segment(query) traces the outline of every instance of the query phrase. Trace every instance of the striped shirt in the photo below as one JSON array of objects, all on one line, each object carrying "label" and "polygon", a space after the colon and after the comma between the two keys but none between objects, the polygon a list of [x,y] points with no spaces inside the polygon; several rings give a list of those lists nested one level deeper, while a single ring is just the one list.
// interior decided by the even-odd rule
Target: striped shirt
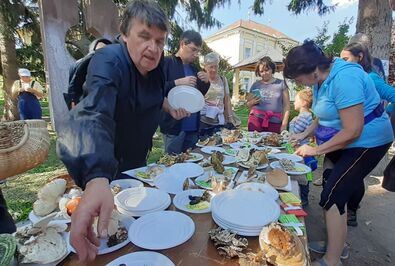
[{"label": "striped shirt", "polygon": [[[311,112],[302,112],[297,116],[293,118],[289,124],[289,132],[292,134],[296,134],[304,132],[312,123],[313,122],[313,118]],[[306,139],[300,142],[303,144],[305,144],[306,140],[308,143],[308,140]]]}]

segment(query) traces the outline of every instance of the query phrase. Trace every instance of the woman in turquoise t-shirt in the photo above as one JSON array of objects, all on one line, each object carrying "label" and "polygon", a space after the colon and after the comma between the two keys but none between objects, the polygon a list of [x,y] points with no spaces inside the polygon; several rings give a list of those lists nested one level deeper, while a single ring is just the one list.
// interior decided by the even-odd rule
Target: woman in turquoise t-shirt
[{"label": "woman in turquoise t-shirt", "polygon": [[343,252],[347,231],[347,219],[346,207],[349,202],[359,200],[363,197],[364,191],[363,179],[377,164],[387,151],[393,139],[393,134],[387,114],[380,109],[380,97],[374,87],[373,82],[360,66],[340,59],[327,58],[319,47],[313,41],[307,41],[303,45],[292,48],[285,59],[284,76],[294,80],[300,84],[313,87],[313,112],[317,118],[311,126],[304,132],[295,136],[295,140],[303,139],[310,135],[316,134],[318,146],[314,147],[304,145],[297,149],[296,153],[303,156],[314,156],[325,154],[325,160],[331,163],[330,169],[324,169],[323,176],[323,189],[319,205],[323,207],[327,227],[328,243],[314,250],[325,254],[321,259],[313,263],[313,265],[338,265]]},{"label": "woman in turquoise t-shirt", "polygon": [[372,59],[368,49],[360,43],[350,43],[343,49],[340,55],[341,58],[349,62],[357,63],[363,67],[363,68],[368,74],[372,79],[375,85],[377,91],[382,99],[387,101],[391,103],[395,103],[395,88],[386,83],[384,79],[376,72],[373,69],[372,63]]},{"label": "woman in turquoise t-shirt", "polygon": [[[373,81],[376,89],[379,94],[381,99],[385,100],[391,103],[395,103],[395,88],[387,84],[385,81],[373,67],[373,61],[368,49],[361,43],[350,43],[343,49],[340,55],[341,58],[349,62],[357,63],[362,66],[365,71]],[[357,226],[357,209],[359,208],[360,202],[353,202],[350,204],[348,204],[348,219],[347,223],[351,226]],[[387,109],[387,113],[391,113],[391,111]]]}]

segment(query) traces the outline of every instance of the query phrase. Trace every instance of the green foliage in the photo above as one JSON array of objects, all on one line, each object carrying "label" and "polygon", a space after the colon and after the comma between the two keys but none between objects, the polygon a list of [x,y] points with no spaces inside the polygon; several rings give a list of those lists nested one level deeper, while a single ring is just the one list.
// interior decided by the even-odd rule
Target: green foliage
[{"label": "green foliage", "polygon": [[[292,12],[297,15],[304,11],[308,11],[311,10],[315,11],[320,15],[324,15],[334,11],[336,6],[337,5],[327,5],[321,0],[291,0],[289,4],[288,5],[288,10]],[[259,1],[259,0],[255,0],[255,1]],[[264,2],[264,0],[261,0],[262,1]]]},{"label": "green foliage", "polygon": [[321,28],[316,27],[318,32],[314,40],[314,41],[317,45],[323,49],[325,48],[326,44],[330,39],[330,37],[328,34],[328,29],[329,21],[324,21],[324,22]]},{"label": "green foliage", "polygon": [[34,78],[38,80],[40,84],[45,85],[46,81],[45,80],[45,75],[43,65],[44,67],[44,59],[43,54],[42,47],[40,43],[33,43],[30,45],[24,45],[20,48],[16,50],[18,63],[18,66],[27,68],[31,71]]},{"label": "green foliage", "polygon": [[[343,22],[339,24],[337,32],[334,33],[332,39],[331,38],[328,33],[328,29],[329,21],[324,22],[321,28],[317,28],[318,33],[314,39],[317,45],[321,47],[327,56],[339,56],[341,51],[347,44],[350,37],[348,35],[350,25],[353,21],[353,16],[349,19],[345,18]],[[330,38],[332,40],[329,42]]]},{"label": "green foliage", "polygon": [[350,37],[347,35],[349,31],[350,25],[351,23],[352,25],[353,18],[352,16],[349,20],[345,19],[338,27],[338,31],[333,35],[332,43],[331,43],[326,47],[325,51],[327,55],[332,56],[339,56],[342,50],[347,44]]}]

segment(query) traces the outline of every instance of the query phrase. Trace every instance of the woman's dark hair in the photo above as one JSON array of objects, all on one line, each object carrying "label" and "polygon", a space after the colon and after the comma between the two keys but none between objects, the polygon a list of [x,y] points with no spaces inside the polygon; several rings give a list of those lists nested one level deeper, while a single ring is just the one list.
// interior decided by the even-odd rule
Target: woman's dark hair
[{"label": "woman's dark hair", "polygon": [[384,68],[382,62],[379,58],[374,57],[372,60],[372,70],[373,70],[383,78],[385,78],[385,73]]},{"label": "woman's dark hair", "polygon": [[357,57],[359,57],[361,53],[362,55],[362,59],[360,59],[358,63],[362,66],[366,73],[367,72],[368,73],[372,71],[372,59],[370,54],[368,50],[364,45],[360,43],[355,42],[353,43],[349,43],[343,50],[350,52],[353,55]]},{"label": "woman's dark hair", "polygon": [[310,40],[306,40],[302,45],[292,48],[287,55],[284,61],[284,68],[283,73],[286,78],[293,79],[301,75],[309,74],[315,71],[316,67],[321,70],[325,70],[329,68],[333,58],[328,58],[318,46],[314,42]]},{"label": "woman's dark hair", "polygon": [[265,56],[257,62],[255,69],[255,75],[260,78],[259,67],[261,65],[267,68],[271,69],[273,74],[275,73],[276,68],[275,64],[270,57],[266,56]]}]

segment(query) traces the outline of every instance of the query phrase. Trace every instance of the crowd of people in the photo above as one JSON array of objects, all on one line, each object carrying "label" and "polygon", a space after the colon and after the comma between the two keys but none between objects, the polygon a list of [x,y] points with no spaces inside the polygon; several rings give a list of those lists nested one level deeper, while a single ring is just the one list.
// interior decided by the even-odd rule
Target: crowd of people
[{"label": "crowd of people", "polygon": [[[77,100],[71,97],[68,103],[70,110],[67,126],[58,135],[58,154],[76,183],[85,190],[80,204],[72,218],[71,231],[71,242],[82,261],[95,259],[98,239],[89,228],[94,216],[99,216],[99,231],[106,237],[108,221],[114,204],[113,196],[108,185],[111,180],[123,177],[123,171],[144,166],[152,145],[152,138],[159,125],[163,137],[165,153],[178,154],[194,147],[200,136],[212,134],[226,126],[235,127],[239,126],[231,105],[228,80],[219,73],[220,56],[213,51],[204,56],[204,69],[199,69],[197,62],[202,46],[202,37],[197,31],[187,30],[181,35],[178,52],[174,55],[164,56],[164,49],[169,31],[168,19],[157,3],[150,0],[137,0],[131,2],[124,11],[120,28],[121,36],[115,44],[104,42],[103,48],[95,47],[87,71],[83,98]],[[308,88],[299,91],[295,97],[294,107],[299,114],[290,121],[290,96],[287,82],[273,77],[276,70],[276,64],[267,55],[257,62],[255,73],[259,79],[250,87],[246,105],[249,109],[248,131],[280,133],[284,130],[289,130],[292,142],[297,143],[296,154],[309,158],[324,155],[323,188],[319,205],[323,208],[327,232],[327,242],[311,242],[310,247],[314,251],[325,255],[313,265],[340,265],[346,248],[347,225],[357,225],[357,210],[365,193],[364,178],[378,163],[386,153],[393,141],[393,131],[382,101],[395,102],[395,89],[385,82],[380,71],[380,64],[374,62],[365,43],[352,40],[342,51],[339,58],[328,58],[313,41],[307,41],[289,51],[284,61],[284,77]],[[31,81],[28,69],[19,69],[20,80],[15,82],[12,91],[17,98],[21,119],[41,119],[41,111],[37,99],[43,96],[42,89],[38,82]],[[205,103],[201,112],[193,113],[172,107],[167,98],[171,89],[180,85],[187,85],[196,88],[204,95]],[[309,182],[301,184],[302,201],[308,201]],[[314,135],[317,145],[311,145],[310,139]],[[8,230],[16,230],[11,225]]]}]

